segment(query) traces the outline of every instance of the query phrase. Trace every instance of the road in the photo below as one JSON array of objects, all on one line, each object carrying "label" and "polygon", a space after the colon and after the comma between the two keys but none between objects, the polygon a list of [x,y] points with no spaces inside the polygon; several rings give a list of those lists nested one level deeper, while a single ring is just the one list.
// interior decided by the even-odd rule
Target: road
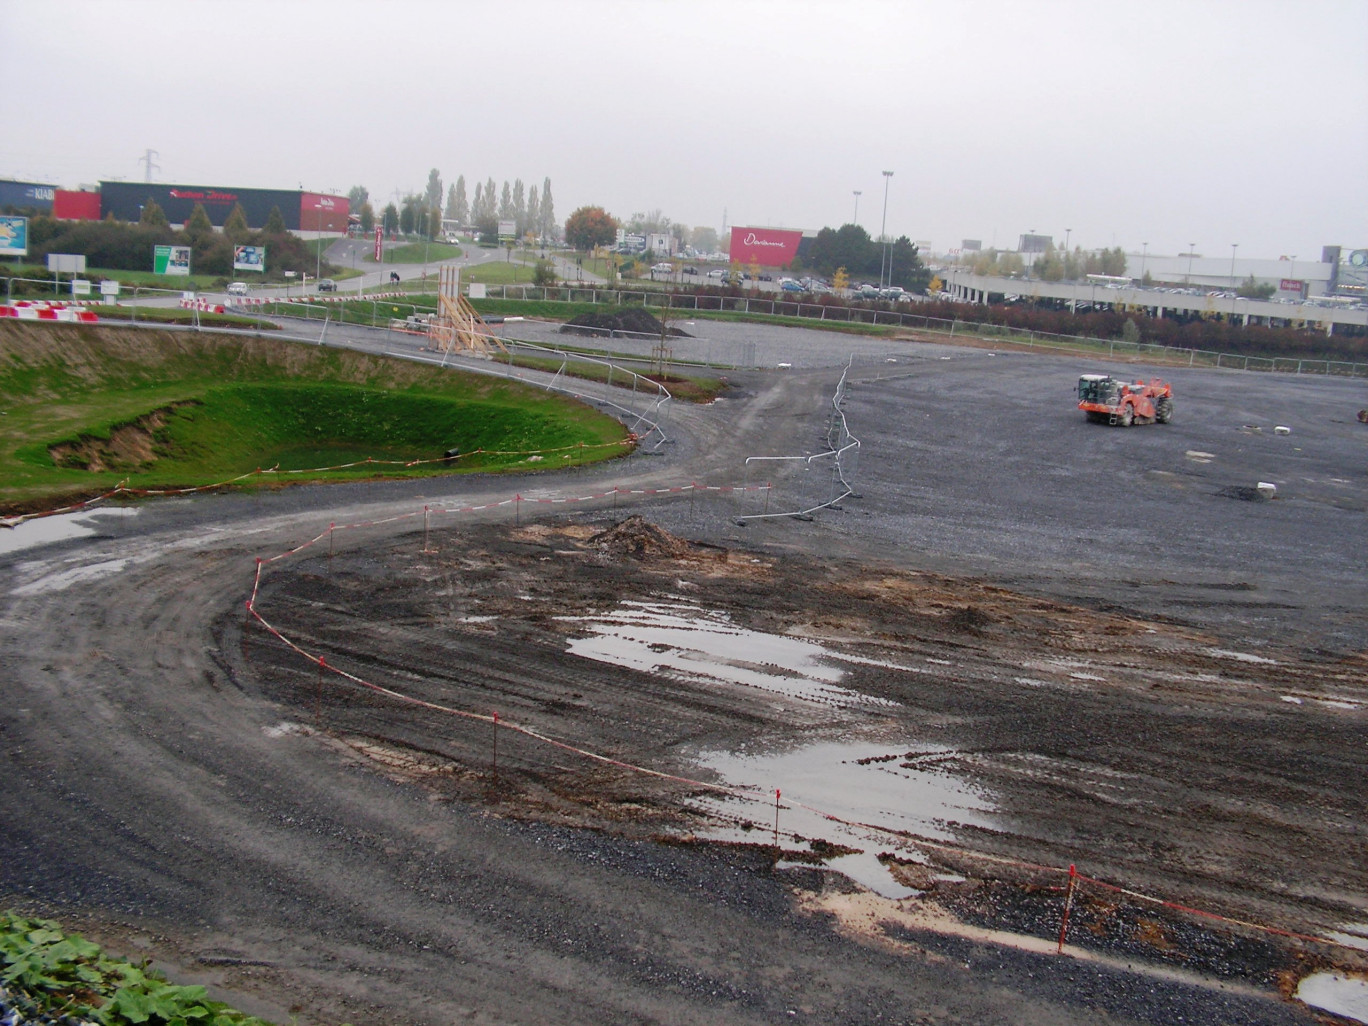
[{"label": "road", "polygon": [[[1323,932],[1364,905],[1365,759],[1349,748],[1368,706],[1359,666],[1365,646],[1363,434],[1352,421],[1353,383],[1198,371],[1175,376],[1181,403],[1174,425],[1122,431],[1085,424],[1070,402],[1071,360],[712,324],[699,346],[757,346],[770,371],[737,375],[723,402],[673,411],[669,446],[572,475],[430,480],[173,500],[88,519],[90,534],[32,542],[16,533],[0,560],[0,663],[3,669],[0,901],[68,919],[125,952],[148,954],[251,1010],[304,1022],[557,1022],[1311,1023],[1311,1015],[1273,990],[1286,953],[1261,939],[1191,963],[1084,934],[1066,959],[904,922],[907,904],[872,906],[862,921],[851,885],[808,864],[774,868],[765,844],[735,848],[656,840],[679,826],[678,794],[509,739],[498,784],[487,773],[484,725],[417,716],[373,698],[315,695],[317,670],[243,622],[255,564],[327,529],[418,510],[696,482],[746,484],[746,456],[819,452],[836,377],[855,358],[845,412],[861,442],[857,496],[811,521],[737,521],[746,498],[633,502],[659,526],[713,546],[686,557],[633,560],[588,542],[632,508],[624,493],[574,512],[510,524],[506,506],[445,524],[431,556],[418,525],[346,533],[333,564],[317,548],[267,575],[262,609],[330,658],[457,708],[489,709],[628,760],[699,776],[702,747],[754,748],[856,734],[899,754],[934,744],[953,769],[999,794],[996,827],[949,826],[974,848],[1055,865],[1086,854],[1099,876]],[[823,641],[865,661],[842,683],[863,697],[840,708],[570,657],[566,613],[690,597],[745,624]],[[961,916],[1036,914],[985,878],[943,897]],[[1240,488],[1265,478],[1280,484],[1277,502],[1248,502]],[[806,498],[803,476],[779,481],[770,502]]]}]

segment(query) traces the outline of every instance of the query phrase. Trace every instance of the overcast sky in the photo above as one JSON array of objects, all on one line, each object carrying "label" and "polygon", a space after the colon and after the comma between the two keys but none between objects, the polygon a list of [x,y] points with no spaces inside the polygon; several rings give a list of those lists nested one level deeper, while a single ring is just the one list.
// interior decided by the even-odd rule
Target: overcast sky
[{"label": "overcast sky", "polygon": [[105,179],[143,180],[145,150],[156,150],[154,181],[344,192],[363,184],[379,207],[399,192],[421,191],[433,166],[450,182],[550,181],[558,221],[579,206],[597,203],[619,218],[655,209],[687,225],[835,226],[857,218],[873,236],[879,233],[887,169],[887,229],[947,249],[970,237],[1010,248],[1031,230],[1088,248],[1118,245],[1137,251],[1223,255],[1318,258],[1325,243],[1368,248],[1368,2],[1364,0],[947,0],[902,2],[515,0],[456,2],[312,0],[0,0],[9,114],[0,175],[70,187]]}]

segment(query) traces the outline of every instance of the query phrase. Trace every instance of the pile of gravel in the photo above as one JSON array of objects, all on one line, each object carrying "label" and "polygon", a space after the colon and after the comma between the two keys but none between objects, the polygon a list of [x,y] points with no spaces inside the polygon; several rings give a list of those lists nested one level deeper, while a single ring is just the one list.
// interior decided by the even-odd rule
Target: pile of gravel
[{"label": "pile of gravel", "polygon": [[[616,334],[647,335],[660,337],[662,330],[662,322],[642,307],[629,307],[621,310],[610,312],[596,312],[583,314],[564,324],[560,329],[561,333],[583,334],[612,337]],[[669,337],[694,337],[679,329],[670,327],[665,329]]]}]

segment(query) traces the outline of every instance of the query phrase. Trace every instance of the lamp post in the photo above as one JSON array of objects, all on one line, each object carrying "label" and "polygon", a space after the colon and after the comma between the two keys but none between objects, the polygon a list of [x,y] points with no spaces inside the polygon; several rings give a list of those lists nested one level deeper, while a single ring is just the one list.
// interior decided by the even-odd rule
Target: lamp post
[{"label": "lamp post", "polygon": [[1067,254],[1070,250],[1070,244],[1071,228],[1066,228],[1066,238],[1065,253]]},{"label": "lamp post", "polygon": [[1231,285],[1232,289],[1236,287],[1235,272],[1236,251],[1238,247],[1238,243],[1233,243],[1232,248],[1231,277]]},{"label": "lamp post", "polygon": [[882,172],[885,179],[885,192],[881,225],[881,240],[883,244],[883,251],[881,255],[881,265],[880,288],[884,288],[886,284],[884,280],[885,268],[887,260],[886,217],[887,202],[889,181],[895,172],[886,170]]},{"label": "lamp post", "polygon": [[854,209],[854,214],[852,224],[858,224],[858,206],[859,198],[862,194],[861,190],[853,190],[853,194],[855,198]]},{"label": "lamp post", "polygon": [[1186,283],[1190,284],[1192,268],[1192,263],[1195,246],[1195,242],[1189,242],[1189,257],[1188,272],[1186,280]]},{"label": "lamp post", "polygon": [[1143,243],[1142,257],[1141,282],[1143,285],[1143,281],[1145,272],[1145,266],[1147,258],[1147,252],[1148,242]]}]

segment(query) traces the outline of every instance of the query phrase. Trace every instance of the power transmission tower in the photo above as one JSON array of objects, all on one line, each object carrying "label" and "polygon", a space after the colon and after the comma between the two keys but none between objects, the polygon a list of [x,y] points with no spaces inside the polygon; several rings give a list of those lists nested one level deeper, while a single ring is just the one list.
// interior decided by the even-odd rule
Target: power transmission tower
[{"label": "power transmission tower", "polygon": [[139,163],[144,163],[146,167],[145,176],[145,182],[151,183],[153,179],[153,172],[161,170],[160,165],[156,164],[154,158],[159,156],[159,152],[154,150],[148,149],[143,157],[139,158]]}]

